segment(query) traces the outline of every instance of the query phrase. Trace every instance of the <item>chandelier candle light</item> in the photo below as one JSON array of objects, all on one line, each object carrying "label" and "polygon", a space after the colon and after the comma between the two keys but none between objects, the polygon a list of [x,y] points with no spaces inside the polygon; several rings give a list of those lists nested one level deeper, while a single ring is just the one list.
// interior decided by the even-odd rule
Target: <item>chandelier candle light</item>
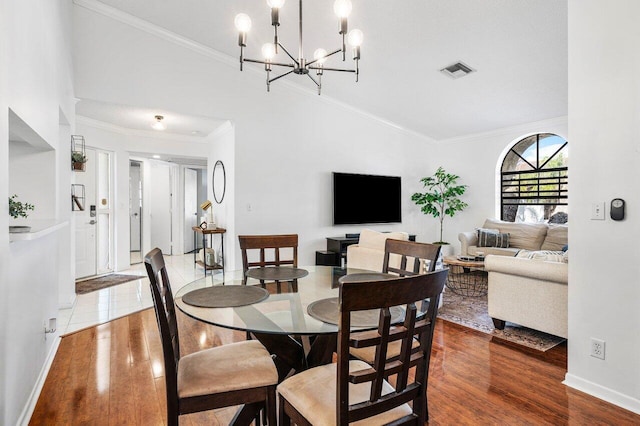
[{"label": "chandelier candle light", "polygon": [[[240,68],[242,72],[244,62],[264,64],[267,75],[266,83],[268,92],[272,82],[290,74],[306,75],[316,84],[319,96],[321,92],[323,71],[335,71],[355,73],[357,83],[359,74],[360,49],[363,39],[363,32],[357,29],[348,32],[347,19],[352,9],[352,4],[350,0],[336,0],[334,4],[334,11],[340,20],[339,33],[342,37],[342,47],[329,53],[324,49],[320,48],[315,51],[313,60],[308,61],[304,58],[302,36],[302,0],[299,0],[299,38],[298,57],[294,58],[284,46],[278,41],[279,11],[284,4],[286,0],[266,0],[271,10],[271,21],[274,28],[274,38],[273,43],[268,43],[262,46],[262,53],[264,60],[249,59],[244,57],[244,49],[246,45],[247,34],[251,28],[251,18],[242,12],[235,17],[235,26],[239,33],[238,43],[240,47]],[[341,52],[343,62],[346,58],[346,48],[345,39],[353,49],[353,59],[355,63],[355,69],[332,68],[324,66],[325,61],[331,56]],[[294,63],[273,62],[278,53],[279,47]],[[273,78],[269,77],[273,66],[286,67],[292,69]],[[310,74],[311,70],[315,71],[317,79]]]}]

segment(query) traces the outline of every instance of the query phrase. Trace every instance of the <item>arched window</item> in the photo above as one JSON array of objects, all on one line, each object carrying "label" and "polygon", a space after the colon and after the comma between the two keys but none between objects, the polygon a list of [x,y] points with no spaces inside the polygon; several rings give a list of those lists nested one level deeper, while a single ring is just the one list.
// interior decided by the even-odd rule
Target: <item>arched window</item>
[{"label": "arched window", "polygon": [[568,218],[568,142],[561,137],[551,133],[542,133],[529,136],[517,142],[506,155],[502,164],[501,173],[501,219],[506,221],[527,222],[541,222],[546,221],[558,223],[566,223]]}]

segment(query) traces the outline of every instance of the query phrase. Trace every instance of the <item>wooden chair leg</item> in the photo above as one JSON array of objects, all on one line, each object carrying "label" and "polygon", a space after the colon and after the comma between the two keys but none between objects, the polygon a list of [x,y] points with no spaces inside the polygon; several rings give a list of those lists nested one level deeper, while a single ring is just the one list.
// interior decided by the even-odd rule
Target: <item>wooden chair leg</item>
[{"label": "wooden chair leg", "polygon": [[267,394],[267,398],[265,406],[266,406],[265,412],[266,420],[266,424],[272,426],[277,426],[276,407],[276,386],[268,387]]},{"label": "wooden chair leg", "polygon": [[289,416],[286,414],[284,406],[284,398],[280,397],[279,400],[279,413],[278,426],[290,426],[291,424]]}]

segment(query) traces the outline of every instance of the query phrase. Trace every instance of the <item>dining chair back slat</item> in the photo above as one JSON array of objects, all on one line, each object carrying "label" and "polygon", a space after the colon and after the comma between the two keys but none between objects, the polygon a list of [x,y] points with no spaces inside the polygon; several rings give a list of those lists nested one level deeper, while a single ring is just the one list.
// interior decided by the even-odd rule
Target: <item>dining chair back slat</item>
[{"label": "dining chair back slat", "polygon": [[[391,239],[387,239],[385,245],[385,252],[383,264],[383,272],[388,273],[395,273],[401,276],[411,276],[426,272],[431,272],[435,270],[435,265],[441,249],[441,245]],[[398,268],[391,265],[390,260],[394,254],[401,256],[400,265]],[[428,261],[428,265],[426,271],[421,270],[421,265],[422,261]],[[411,258],[412,268],[407,268],[407,264]]]},{"label": "dining chair back slat", "polygon": [[[250,268],[261,267],[291,265],[294,267],[298,266],[298,234],[283,234],[281,235],[239,235],[238,237],[240,248],[242,253],[243,271],[243,284],[247,284],[247,278],[246,273]],[[259,250],[259,261],[251,261],[248,253],[252,250]],[[280,250],[285,249],[291,250],[292,254],[291,258],[283,258]],[[268,251],[273,251],[273,260],[267,260]]]}]

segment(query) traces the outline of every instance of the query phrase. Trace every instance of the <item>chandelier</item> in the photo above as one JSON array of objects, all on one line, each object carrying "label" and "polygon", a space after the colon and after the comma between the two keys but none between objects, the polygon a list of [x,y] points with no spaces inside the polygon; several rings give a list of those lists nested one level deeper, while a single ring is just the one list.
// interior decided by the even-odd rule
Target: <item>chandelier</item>
[{"label": "chandelier", "polygon": [[[251,18],[242,12],[235,17],[235,25],[239,33],[238,43],[240,47],[240,68],[242,72],[244,62],[263,64],[267,75],[266,82],[268,93],[270,89],[270,84],[275,81],[290,74],[305,75],[314,82],[320,96],[322,84],[322,76],[324,71],[334,71],[354,73],[357,83],[359,74],[360,47],[363,39],[363,32],[355,28],[348,33],[347,19],[352,9],[352,4],[350,0],[336,0],[334,4],[334,11],[339,19],[339,33],[342,37],[342,47],[330,52],[320,48],[314,51],[313,60],[306,60],[303,53],[302,20],[302,0],[299,0],[299,42],[297,59],[278,41],[279,11],[284,4],[286,0],[266,0],[271,10],[271,21],[274,28],[274,36],[273,43],[267,43],[262,46],[263,60],[244,58],[244,51],[247,34],[251,28]],[[355,63],[354,69],[334,68],[324,66],[325,61],[334,54],[342,53],[342,61],[346,59],[346,41],[353,49],[353,59]],[[273,61],[281,49],[292,62],[288,63]],[[290,68],[290,70],[272,78],[271,74],[273,66]],[[312,77],[312,72],[316,74],[316,78]]]}]

